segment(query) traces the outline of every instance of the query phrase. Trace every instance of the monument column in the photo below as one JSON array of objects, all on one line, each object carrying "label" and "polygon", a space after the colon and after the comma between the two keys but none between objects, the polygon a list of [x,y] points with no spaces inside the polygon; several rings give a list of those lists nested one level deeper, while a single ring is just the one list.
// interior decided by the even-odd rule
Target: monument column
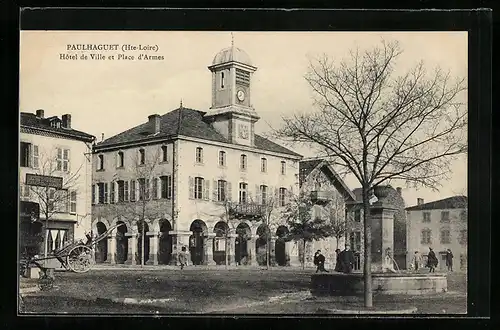
[{"label": "monument column", "polygon": [[215,265],[215,262],[213,258],[213,241],[216,234],[214,233],[208,233],[204,235],[204,243],[203,250],[204,248],[203,264],[206,265]]},{"label": "monument column", "polygon": [[289,256],[289,260],[288,265],[294,267],[300,267],[301,265],[299,258],[298,247],[298,242],[294,240],[285,243],[285,247],[287,255]]},{"label": "monument column", "polygon": [[231,265],[235,264],[235,253],[236,239],[238,236],[237,234],[233,233],[228,235],[228,238],[226,242],[227,246],[226,252],[228,255],[228,264]]},{"label": "monument column", "polygon": [[370,208],[371,232],[372,237],[371,256],[371,270],[374,272],[379,272],[383,271],[383,263],[387,249],[391,249],[391,254],[394,250],[394,215],[396,208],[384,200],[388,194],[388,188],[384,187],[375,187],[374,192],[375,195],[378,199],[378,201],[372,204]]},{"label": "monument column", "polygon": [[115,264],[116,262],[116,230],[113,230],[109,236],[107,238],[107,258],[106,262],[111,264]]},{"label": "monument column", "polygon": [[269,245],[270,243],[269,250],[269,259],[270,257],[269,264],[271,266],[275,266],[276,264],[276,251],[275,253],[276,245],[276,236],[271,236],[269,240]]},{"label": "monument column", "polygon": [[158,236],[159,238],[159,232],[147,232],[146,234],[146,238],[150,240],[150,246],[149,255],[148,259],[146,263],[148,265],[158,265],[158,247],[159,241]]},{"label": "monument column", "polygon": [[248,240],[247,243],[247,251],[248,259],[249,259],[247,264],[252,266],[256,266],[258,265],[257,260],[256,245],[256,241],[258,237],[257,235],[251,235]]},{"label": "monument column", "polygon": [[128,237],[128,248],[127,259],[124,264],[136,265],[137,261],[137,233],[126,233],[125,236]]}]

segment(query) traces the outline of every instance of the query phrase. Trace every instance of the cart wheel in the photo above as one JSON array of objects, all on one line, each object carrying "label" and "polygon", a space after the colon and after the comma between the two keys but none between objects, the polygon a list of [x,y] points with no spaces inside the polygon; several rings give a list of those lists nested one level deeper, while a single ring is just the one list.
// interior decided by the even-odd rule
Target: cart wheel
[{"label": "cart wheel", "polygon": [[86,246],[80,245],[75,247],[70,250],[67,259],[67,263],[70,269],[74,272],[79,273],[83,273],[88,272],[91,268],[93,261],[92,254],[92,250]]}]

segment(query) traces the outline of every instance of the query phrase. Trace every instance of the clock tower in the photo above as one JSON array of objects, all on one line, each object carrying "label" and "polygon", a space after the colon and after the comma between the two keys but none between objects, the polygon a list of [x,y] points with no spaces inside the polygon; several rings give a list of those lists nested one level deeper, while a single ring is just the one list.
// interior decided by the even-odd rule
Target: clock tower
[{"label": "clock tower", "polygon": [[251,101],[251,80],[252,74],[258,69],[252,63],[248,55],[242,50],[233,45],[220,51],[215,57],[211,66],[208,67],[212,74],[212,105],[205,116],[212,124],[215,129],[224,136],[232,143],[247,145],[252,146],[254,143],[254,124],[260,118],[253,107]]}]

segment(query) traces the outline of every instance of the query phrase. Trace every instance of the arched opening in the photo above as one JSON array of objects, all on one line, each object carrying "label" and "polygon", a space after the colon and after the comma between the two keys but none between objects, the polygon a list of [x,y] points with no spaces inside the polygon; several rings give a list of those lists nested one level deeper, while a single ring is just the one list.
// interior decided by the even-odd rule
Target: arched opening
[{"label": "arched opening", "polygon": [[226,244],[227,236],[229,232],[229,226],[224,221],[219,221],[214,227],[214,232],[216,235],[214,239],[213,246],[213,259],[217,265],[225,265],[226,259]]},{"label": "arched opening", "polygon": [[[120,226],[117,228],[116,239],[116,258],[115,260],[117,264],[124,264],[128,257],[128,237],[126,237],[127,229],[126,223],[125,225]],[[124,222],[120,221],[116,222],[119,224],[124,224]]]},{"label": "arched opening", "polygon": [[264,224],[261,224],[257,229],[256,233],[258,236],[255,243],[257,261],[258,265],[266,265],[267,261],[267,245],[268,239],[270,235],[270,231],[268,226]]},{"label": "arched opening", "polygon": [[163,218],[160,222],[160,227],[159,250],[159,257],[158,264],[169,264],[171,260],[172,252],[172,237],[169,233],[172,229],[170,222]]},{"label": "arched opening", "polygon": [[277,238],[275,244],[275,255],[276,263],[280,266],[285,266],[289,265],[289,258],[286,254],[286,250],[285,245],[286,247],[287,236],[289,232],[288,228],[285,226],[279,226],[276,231],[276,234]]},{"label": "arched opening", "polygon": [[[140,265],[143,259],[145,264],[148,260],[149,258],[150,244],[150,240],[147,234],[149,232],[149,228],[148,224],[144,221],[140,221],[138,222],[137,223],[138,230],[137,241],[137,261]],[[142,253],[143,235],[144,232],[144,253]]]},{"label": "arched opening", "polygon": [[191,260],[194,265],[199,265],[203,264],[204,258],[204,236],[207,232],[207,227],[205,223],[201,220],[198,219],[193,221],[190,227],[190,230],[192,233],[189,240],[189,249],[191,256]]},{"label": "arched opening", "polygon": [[[107,259],[107,253],[108,253],[107,249],[108,245],[107,238],[105,238],[98,242],[95,247],[95,257],[96,263],[104,263]],[[105,224],[99,221],[96,225],[97,233],[97,235],[100,235],[104,233],[107,229]]]},{"label": "arched opening", "polygon": [[236,227],[236,232],[237,236],[235,242],[235,261],[237,265],[246,265],[248,261],[248,254],[247,241],[251,234],[251,230],[249,226],[245,223],[241,223]]}]

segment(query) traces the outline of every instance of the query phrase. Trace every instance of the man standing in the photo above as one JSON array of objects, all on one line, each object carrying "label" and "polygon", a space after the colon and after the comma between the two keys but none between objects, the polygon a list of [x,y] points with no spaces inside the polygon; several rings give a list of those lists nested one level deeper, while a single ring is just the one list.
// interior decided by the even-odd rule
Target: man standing
[{"label": "man standing", "polygon": [[438,261],[437,257],[436,257],[435,253],[431,247],[429,247],[429,251],[427,261],[427,267],[429,267],[429,272],[435,272],[435,268],[437,267]]},{"label": "man standing", "polygon": [[351,273],[353,268],[354,263],[355,261],[353,252],[350,250],[350,246],[346,243],[344,251],[343,250],[340,254],[341,267],[341,271],[345,273]]},{"label": "man standing", "polygon": [[412,263],[414,270],[418,272],[418,270],[421,264],[421,257],[418,251],[415,251],[413,258]]},{"label": "man standing", "polygon": [[320,250],[319,249],[316,253],[314,258],[317,266],[316,273],[319,271],[322,272],[329,272],[324,268],[325,258],[323,254],[322,254]]},{"label": "man standing", "polygon": [[446,260],[446,264],[448,271],[452,272],[453,270],[453,254],[451,250],[451,249],[448,248],[446,252],[446,257],[445,255]]}]

